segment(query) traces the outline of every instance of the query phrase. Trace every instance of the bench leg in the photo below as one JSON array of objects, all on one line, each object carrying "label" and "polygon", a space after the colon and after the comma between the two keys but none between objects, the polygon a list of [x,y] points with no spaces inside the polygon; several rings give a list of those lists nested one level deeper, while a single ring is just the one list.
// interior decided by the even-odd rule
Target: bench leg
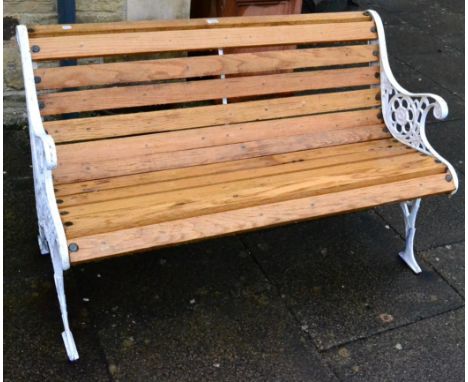
[{"label": "bench leg", "polygon": [[52,258],[54,273],[54,279],[59,302],[60,309],[64,328],[64,331],[62,332],[62,336],[68,357],[70,361],[76,361],[79,357],[73,336],[69,326],[67,307],[65,292],[63,271],[61,262],[59,257],[57,253],[52,250],[51,256]]},{"label": "bench leg", "polygon": [[414,253],[414,238],[416,229],[415,227],[415,223],[417,215],[420,205],[421,199],[417,199],[413,201],[403,202],[400,205],[402,209],[405,223],[406,246],[404,251],[400,252],[400,256],[407,265],[417,274],[422,272],[420,267],[417,262]]}]

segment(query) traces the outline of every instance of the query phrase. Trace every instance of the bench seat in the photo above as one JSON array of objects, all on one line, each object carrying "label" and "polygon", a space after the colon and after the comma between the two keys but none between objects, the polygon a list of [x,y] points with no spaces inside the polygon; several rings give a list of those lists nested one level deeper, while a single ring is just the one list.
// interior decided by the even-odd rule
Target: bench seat
[{"label": "bench seat", "polygon": [[[349,211],[374,205],[397,201],[410,196],[414,198],[451,191],[453,186],[445,180],[445,166],[429,157],[387,137],[370,141],[247,159],[89,181],[56,185],[56,194],[60,201],[59,207],[68,241],[79,246],[79,251],[70,253],[71,262],[76,263],[178,243],[292,221]],[[262,211],[272,211],[275,215],[268,217],[262,215]],[[322,204],[325,199],[333,208],[324,209]],[[235,210],[244,210],[240,214]]]}]

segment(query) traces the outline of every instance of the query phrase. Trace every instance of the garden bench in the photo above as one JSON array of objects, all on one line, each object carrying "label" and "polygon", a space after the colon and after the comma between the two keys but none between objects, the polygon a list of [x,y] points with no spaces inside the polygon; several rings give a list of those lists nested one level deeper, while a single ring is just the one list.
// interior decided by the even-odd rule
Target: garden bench
[{"label": "garden bench", "polygon": [[[26,95],[41,253],[50,253],[65,331],[62,335],[70,361],[79,358],[68,321],[62,272],[72,265],[208,238],[373,207],[400,201],[406,226],[406,247],[400,255],[416,274],[421,271],[414,257],[413,246],[416,216],[422,196],[456,192],[459,183],[453,167],[432,148],[425,135],[425,120],[431,110],[437,119],[445,118],[449,110],[444,100],[433,94],[410,94],[395,81],[389,67],[382,21],[374,11],[361,12],[213,19],[205,19],[17,27]],[[60,60],[76,60],[75,66],[58,66]]]}]

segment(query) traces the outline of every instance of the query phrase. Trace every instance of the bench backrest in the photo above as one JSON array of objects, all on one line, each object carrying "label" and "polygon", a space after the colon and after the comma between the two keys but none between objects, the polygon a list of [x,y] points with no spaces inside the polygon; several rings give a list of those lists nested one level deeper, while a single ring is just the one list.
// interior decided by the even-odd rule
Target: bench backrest
[{"label": "bench backrest", "polygon": [[[35,72],[40,107],[46,129],[56,142],[59,165],[53,174],[57,183],[67,183],[248,158],[380,138],[384,133],[380,115],[378,49],[375,27],[371,17],[361,12],[306,15],[184,20],[150,22],[40,26],[29,27],[29,34],[32,59],[39,64]],[[58,67],[58,62],[65,59],[77,59],[77,65]]]}]

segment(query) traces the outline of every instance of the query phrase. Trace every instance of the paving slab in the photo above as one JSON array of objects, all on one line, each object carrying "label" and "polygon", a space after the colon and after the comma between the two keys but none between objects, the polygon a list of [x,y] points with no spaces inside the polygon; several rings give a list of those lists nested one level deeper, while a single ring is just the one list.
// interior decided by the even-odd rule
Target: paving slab
[{"label": "paving slab", "polygon": [[[451,197],[445,195],[425,198],[422,200],[416,223],[415,247],[417,251],[421,251],[453,243],[464,241],[465,221],[464,213],[465,205],[464,191],[465,193],[464,175],[459,173],[460,186],[458,192]],[[401,212],[399,209],[392,206],[383,206],[376,209],[379,215],[393,228],[398,231],[401,236],[404,237],[404,224]]]},{"label": "paving slab", "polygon": [[416,381],[435,382],[455,382],[464,381],[464,309],[457,310],[437,316],[360,341],[353,342],[330,352],[326,355],[338,376],[342,381],[389,382],[412,382]]},{"label": "paving slab", "polygon": [[[435,82],[429,77],[420,72],[413,67],[402,61],[400,57],[391,55],[390,58],[390,63],[392,71],[397,81],[407,90],[415,93],[419,92],[436,94],[442,97],[447,102],[449,110],[449,114],[446,120],[457,120],[464,119],[465,113],[465,104],[463,99],[452,91],[442,85]],[[432,116],[432,112],[427,119],[428,123],[438,121]]]},{"label": "paving slab", "polygon": [[66,277],[67,293],[72,327],[81,359],[74,363],[68,362],[61,335],[63,330],[52,273],[46,277],[24,277],[20,275],[5,275],[4,279],[3,310],[4,314],[3,341],[4,356],[3,360],[4,380],[13,382],[24,381],[105,381],[110,380],[105,361],[98,342],[96,333],[91,329],[89,314],[85,309],[80,309],[75,292],[77,286],[72,277]]},{"label": "paving slab", "polygon": [[3,196],[4,208],[3,212],[4,226],[3,241],[4,277],[7,278],[12,275],[18,275],[19,277],[42,276],[49,275],[51,264],[49,258],[41,255],[39,250],[37,238],[37,220],[35,210],[35,204],[33,186],[33,182],[31,178],[26,178],[19,180],[13,178],[9,176],[4,176],[3,191]]},{"label": "paving slab", "polygon": [[464,278],[465,280],[465,243],[450,244],[429,250],[422,253],[421,256],[424,260],[431,264],[442,277],[464,297],[465,291]]},{"label": "paving slab", "polygon": [[397,256],[404,243],[374,212],[370,211],[330,218],[248,234],[244,239],[266,274],[279,289],[285,301],[309,333],[316,346],[323,350],[400,326],[459,307],[462,303],[461,297],[436,273],[426,266],[422,275],[415,276]]},{"label": "paving slab", "polygon": [[[464,13],[463,8],[456,10],[434,3],[429,7],[425,6],[415,11],[407,12],[403,12],[399,14],[401,19],[423,31],[424,31],[432,35],[436,38],[443,41],[459,51],[464,51],[463,37],[463,33],[458,33],[461,38],[453,39],[452,37],[457,34],[453,31],[462,31],[464,28]],[[452,2],[450,1],[446,1],[445,4]],[[414,36],[409,33],[410,38]]]},{"label": "paving slab", "polygon": [[21,178],[32,177],[31,158],[28,133],[26,129],[12,130],[8,130],[4,128],[3,133],[4,144],[3,147],[4,150],[3,155],[3,174],[4,178]]},{"label": "paving slab", "polygon": [[66,282],[71,323],[80,353],[82,357],[77,363],[70,364],[67,360],[61,336],[63,330],[54,282],[50,256],[41,256],[37,242],[37,234],[33,187],[31,179],[16,180],[8,176],[4,181],[4,273],[3,278],[4,296],[4,381],[42,381],[46,380],[89,381],[106,381],[109,377],[95,332],[89,329],[90,324],[88,312],[81,305],[76,294],[77,286],[71,273],[66,273]]},{"label": "paving slab", "polygon": [[80,266],[76,272],[81,296],[87,299],[111,373],[115,380],[210,381],[266,380],[271,381],[335,381],[334,376],[321,361],[317,351],[308,340],[307,334],[289,312],[277,292],[263,275],[240,241],[234,236],[95,264]]},{"label": "paving slab", "polygon": [[444,88],[449,90],[454,94],[464,99],[464,54],[454,49],[444,49],[442,53],[436,56],[433,54],[399,54],[398,57],[417,71],[425,75]]},{"label": "paving slab", "polygon": [[454,166],[458,172],[465,174],[465,120],[457,120],[455,121],[444,121],[427,124],[426,131],[429,141],[435,149],[438,152]]}]

